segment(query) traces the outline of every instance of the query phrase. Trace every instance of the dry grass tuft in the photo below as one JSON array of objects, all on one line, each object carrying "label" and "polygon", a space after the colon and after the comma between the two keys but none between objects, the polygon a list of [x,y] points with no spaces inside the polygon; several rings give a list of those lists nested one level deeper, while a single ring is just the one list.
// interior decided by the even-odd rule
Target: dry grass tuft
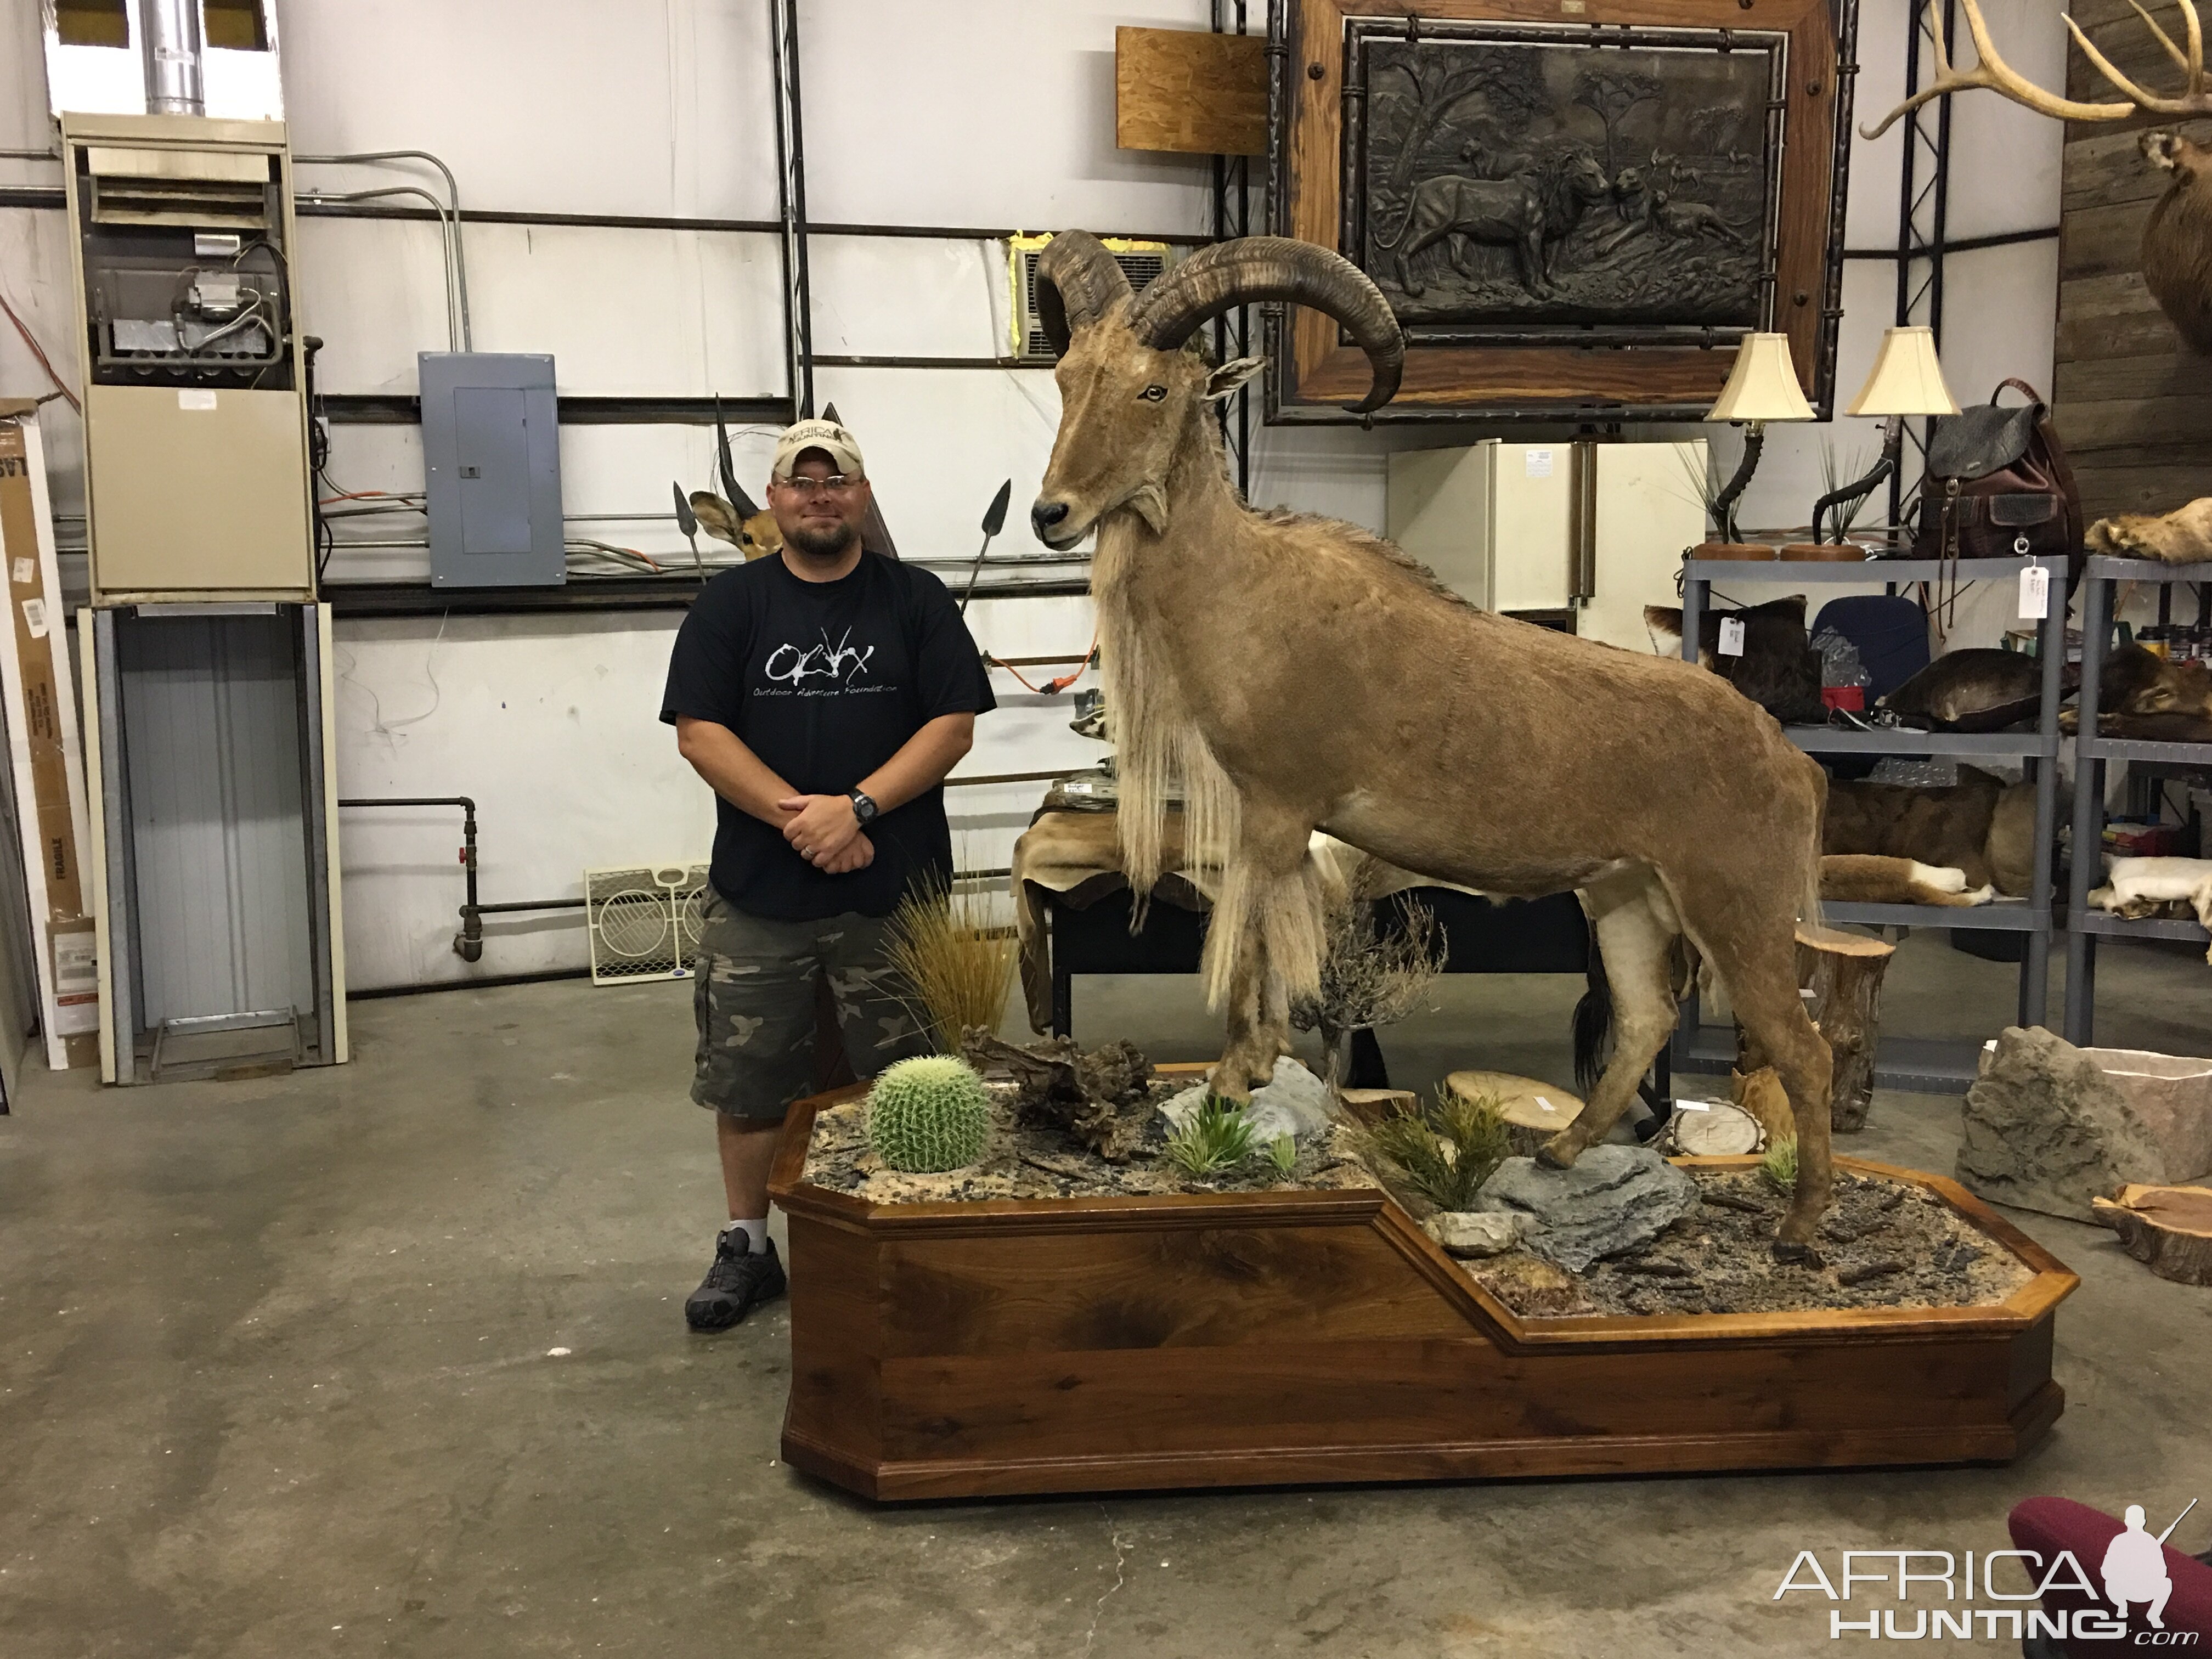
[{"label": "dry grass tuft", "polygon": [[1794,1193],[1797,1176],[1798,1163],[1797,1143],[1793,1137],[1778,1137],[1763,1157],[1759,1167],[1761,1175],[1769,1185],[1784,1194]]},{"label": "dry grass tuft", "polygon": [[1508,1133],[1502,1114],[1502,1102],[1493,1096],[1471,1099],[1445,1089],[1426,1109],[1396,1113],[1358,1133],[1364,1148],[1393,1168],[1406,1183],[1444,1212],[1461,1212],[1469,1207],[1477,1192],[1510,1152]]},{"label": "dry grass tuft", "polygon": [[886,959],[903,983],[899,997],[941,1054],[958,1054],[963,1031],[971,1026],[996,1030],[1012,984],[1018,947],[1011,930],[994,925],[988,891],[955,890],[939,878],[929,878],[909,890],[892,914],[887,931]]},{"label": "dry grass tuft", "polygon": [[[1861,447],[1840,451],[1832,438],[1822,437],[1820,457],[1823,495],[1831,494],[1863,476],[1873,466],[1875,453]],[[1836,505],[1830,512],[1838,536],[1847,534],[1863,515],[1871,501],[1873,492],[1870,489],[1867,493]]]}]

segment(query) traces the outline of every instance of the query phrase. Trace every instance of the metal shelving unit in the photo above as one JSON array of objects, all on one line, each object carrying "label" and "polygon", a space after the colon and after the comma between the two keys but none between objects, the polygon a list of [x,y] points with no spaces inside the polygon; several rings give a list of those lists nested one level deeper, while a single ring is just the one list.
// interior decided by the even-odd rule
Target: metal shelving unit
[{"label": "metal shelving unit", "polygon": [[2097,734],[2100,679],[2112,626],[2114,584],[2124,580],[2165,585],[2212,582],[2212,562],[2185,565],[2098,556],[2087,560],[2082,600],[2082,654],[2068,919],[2063,1035],[2069,1042],[2085,1047],[2094,1042],[2096,942],[2102,937],[2173,939],[2204,944],[2208,932],[2193,920],[2130,919],[2087,907],[2087,895],[2100,877],[2106,765],[2141,761],[2212,768],[2212,744],[2107,738]]},{"label": "metal shelving unit", "polygon": [[[1903,731],[1872,732],[1826,726],[1784,726],[1784,734],[1800,749],[1812,754],[1862,754],[2018,759],[2036,782],[2036,852],[2027,898],[1973,908],[1839,902],[1825,907],[1829,920],[1870,927],[1896,926],[2015,932],[2027,935],[2021,978],[2018,1019],[2022,1025],[2042,1025],[2052,923],[2060,703],[2066,609],[2061,580],[2039,629],[2043,681],[2042,715],[2035,732],[1978,734]],[[1846,562],[1684,561],[1682,653],[1695,662],[1702,621],[1715,582],[1829,587],[1938,580],[2018,581],[2020,572],[2040,560],[2023,557],[1960,562],[1906,559]],[[1982,1042],[1978,1037],[1946,1041],[1885,1036],[1875,1074],[1877,1085],[1928,1092],[1961,1092],[1975,1077]],[[1731,1033],[1724,1048],[1700,1024],[1693,992],[1674,1039],[1673,1058],[1677,1072],[1725,1070],[1735,1056]]]}]

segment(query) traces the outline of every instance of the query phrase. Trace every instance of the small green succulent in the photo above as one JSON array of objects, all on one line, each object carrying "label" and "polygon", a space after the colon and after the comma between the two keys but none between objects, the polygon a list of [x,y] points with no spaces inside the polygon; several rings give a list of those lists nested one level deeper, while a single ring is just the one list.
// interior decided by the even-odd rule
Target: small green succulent
[{"label": "small green succulent", "polygon": [[1193,1178],[1212,1174],[1242,1162],[1254,1152],[1254,1121],[1238,1103],[1222,1097],[1206,1095],[1190,1113],[1182,1126],[1169,1134],[1164,1155],[1172,1164]]},{"label": "small green succulent", "polygon": [[1266,1147],[1267,1158],[1279,1176],[1288,1177],[1297,1161],[1298,1152],[1295,1138],[1289,1134],[1281,1134],[1274,1138]]}]

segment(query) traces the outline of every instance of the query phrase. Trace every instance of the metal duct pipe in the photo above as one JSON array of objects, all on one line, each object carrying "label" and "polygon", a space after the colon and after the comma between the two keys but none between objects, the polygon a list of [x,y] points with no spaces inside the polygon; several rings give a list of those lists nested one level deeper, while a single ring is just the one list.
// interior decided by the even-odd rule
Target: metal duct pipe
[{"label": "metal duct pipe", "polygon": [[[461,351],[472,351],[472,335],[457,181],[450,167],[434,154],[421,150],[400,149],[322,156],[295,155],[295,163],[342,164],[377,164],[404,160],[418,160],[428,162],[441,173],[448,189],[444,218],[450,217],[448,254],[452,281],[458,301]],[[335,198],[343,200],[362,199],[357,196]]]},{"label": "metal duct pipe", "polygon": [[138,0],[137,11],[144,64],[146,109],[149,114],[204,115],[204,46],[200,0]]}]

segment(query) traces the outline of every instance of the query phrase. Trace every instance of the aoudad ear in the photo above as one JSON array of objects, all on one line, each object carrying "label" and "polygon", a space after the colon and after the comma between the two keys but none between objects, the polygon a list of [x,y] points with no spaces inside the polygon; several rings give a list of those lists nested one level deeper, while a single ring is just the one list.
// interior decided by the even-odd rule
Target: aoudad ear
[{"label": "aoudad ear", "polygon": [[1266,366],[1266,358],[1260,356],[1249,356],[1233,360],[1212,371],[1209,375],[1204,396],[1206,401],[1218,401],[1231,395],[1262,372]]}]

